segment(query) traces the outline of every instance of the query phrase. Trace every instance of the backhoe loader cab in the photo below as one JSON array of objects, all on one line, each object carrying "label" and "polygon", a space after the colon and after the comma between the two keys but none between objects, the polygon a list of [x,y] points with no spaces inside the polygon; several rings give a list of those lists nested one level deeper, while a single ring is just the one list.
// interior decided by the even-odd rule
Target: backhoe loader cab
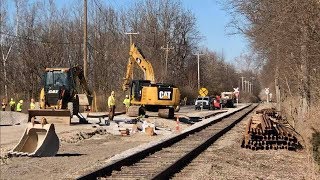
[{"label": "backhoe loader cab", "polygon": [[[72,100],[74,93],[75,82],[73,78],[73,75],[71,70],[66,68],[67,69],[47,69],[45,73],[43,78],[44,80],[43,85],[44,83],[45,101],[45,106],[49,107],[56,106],[60,103],[57,102],[61,99],[63,101],[61,104],[61,109],[66,109],[67,107],[67,103],[72,101]],[[60,109],[58,108],[56,107],[56,109]]]}]

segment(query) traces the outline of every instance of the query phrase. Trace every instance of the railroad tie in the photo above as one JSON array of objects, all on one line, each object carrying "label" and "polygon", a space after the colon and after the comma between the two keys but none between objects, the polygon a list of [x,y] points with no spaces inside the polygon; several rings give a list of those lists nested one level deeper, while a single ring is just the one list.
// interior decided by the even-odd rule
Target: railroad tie
[{"label": "railroad tie", "polygon": [[281,118],[275,110],[276,109],[263,109],[257,111],[250,119],[246,127],[245,132],[243,136],[243,140],[241,142],[241,147],[253,150],[272,150],[270,149],[276,150],[280,149],[295,150],[299,147],[301,147],[300,143],[295,135],[295,131],[287,125],[280,123]]}]

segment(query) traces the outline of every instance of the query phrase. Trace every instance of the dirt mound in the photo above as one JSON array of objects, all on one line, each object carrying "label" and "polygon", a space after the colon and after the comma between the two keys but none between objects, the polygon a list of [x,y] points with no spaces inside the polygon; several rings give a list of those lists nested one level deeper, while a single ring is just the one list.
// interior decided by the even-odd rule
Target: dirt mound
[{"label": "dirt mound", "polygon": [[28,119],[28,115],[23,113],[10,111],[0,111],[0,125],[3,126],[25,123],[27,123]]},{"label": "dirt mound", "polygon": [[61,142],[74,143],[76,143],[85,139],[88,139],[98,134],[99,135],[105,135],[107,133],[106,129],[100,128],[98,128],[94,130],[89,130],[77,132],[67,132],[60,135],[60,138]]}]

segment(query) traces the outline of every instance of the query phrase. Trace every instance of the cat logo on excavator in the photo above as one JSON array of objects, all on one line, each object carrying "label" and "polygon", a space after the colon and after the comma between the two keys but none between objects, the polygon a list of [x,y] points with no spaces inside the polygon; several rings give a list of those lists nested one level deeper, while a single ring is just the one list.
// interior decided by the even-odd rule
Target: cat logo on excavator
[{"label": "cat logo on excavator", "polygon": [[159,90],[158,98],[159,97],[158,99],[161,100],[171,100],[172,98],[171,93],[172,95],[172,91],[168,90],[168,91]]}]

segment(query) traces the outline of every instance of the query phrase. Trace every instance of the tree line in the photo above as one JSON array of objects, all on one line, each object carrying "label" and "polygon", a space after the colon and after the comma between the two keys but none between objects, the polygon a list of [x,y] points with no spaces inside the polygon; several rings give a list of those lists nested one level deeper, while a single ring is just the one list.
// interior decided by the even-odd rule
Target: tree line
[{"label": "tree line", "polygon": [[277,109],[286,111],[294,119],[295,123],[301,123],[310,119],[309,116],[310,108],[318,105],[320,95],[319,86],[320,64],[319,60],[320,53],[319,49],[320,37],[320,6],[319,1],[313,0],[308,0],[304,1],[298,0],[263,0],[259,1],[253,0],[227,0],[226,4],[234,18],[230,25],[234,27],[238,33],[243,33],[250,41],[251,48],[256,54],[256,60],[262,64],[261,73],[261,81],[265,87],[272,87],[272,92],[278,96],[277,98],[280,105]]},{"label": "tree line", "polygon": [[[239,77],[243,72],[237,71],[233,65],[225,61],[224,57],[199,45],[203,39],[197,27],[197,19],[191,11],[183,7],[182,1],[176,0],[140,0],[127,7],[114,7],[101,0],[88,0],[88,82],[100,98],[101,106],[105,106],[105,98],[113,89],[121,95],[121,85],[124,77],[129,55],[129,37],[125,32],[140,32],[132,36],[133,42],[137,44],[147,58],[153,65],[157,82],[171,83],[181,88],[182,96],[186,96],[190,99],[197,97],[197,60],[193,53],[201,51],[206,53],[201,58],[200,74],[201,86],[208,88],[211,94],[217,94],[223,91],[230,91],[239,84]],[[0,49],[2,62],[0,66],[2,74],[0,78],[1,97],[12,97],[26,99],[33,97],[37,99],[41,86],[42,73],[46,67],[67,67],[83,64],[83,0],[75,0],[65,7],[59,8],[54,0],[20,0],[8,1],[2,0],[0,11],[1,40]],[[174,48],[169,51],[167,77],[165,73],[165,52],[160,47],[165,47],[167,43]],[[141,70],[135,69],[134,78],[142,78]]]}]

